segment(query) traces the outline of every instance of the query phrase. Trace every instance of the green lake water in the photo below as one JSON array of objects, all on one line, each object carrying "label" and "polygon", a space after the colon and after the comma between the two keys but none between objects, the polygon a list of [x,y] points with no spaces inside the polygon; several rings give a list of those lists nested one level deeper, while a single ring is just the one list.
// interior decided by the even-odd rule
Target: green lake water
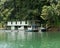
[{"label": "green lake water", "polygon": [[60,48],[60,33],[58,32],[41,32],[43,33],[35,32],[0,32],[0,48]]}]

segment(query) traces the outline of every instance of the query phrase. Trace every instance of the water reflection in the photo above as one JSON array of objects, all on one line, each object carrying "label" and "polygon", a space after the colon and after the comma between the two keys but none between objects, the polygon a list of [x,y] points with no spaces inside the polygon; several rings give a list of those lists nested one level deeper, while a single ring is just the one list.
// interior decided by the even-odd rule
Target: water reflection
[{"label": "water reflection", "polygon": [[[41,43],[40,42],[40,33],[36,32],[37,33],[33,32],[25,32],[19,31],[21,32],[0,32],[0,48],[37,48],[38,47],[39,48]],[[38,45],[37,46],[37,44],[38,44]]]},{"label": "water reflection", "polygon": [[0,32],[0,48],[60,48],[60,33],[56,32],[58,33],[53,32],[55,33],[51,32],[26,32],[22,31],[24,32],[21,31],[19,32]]}]

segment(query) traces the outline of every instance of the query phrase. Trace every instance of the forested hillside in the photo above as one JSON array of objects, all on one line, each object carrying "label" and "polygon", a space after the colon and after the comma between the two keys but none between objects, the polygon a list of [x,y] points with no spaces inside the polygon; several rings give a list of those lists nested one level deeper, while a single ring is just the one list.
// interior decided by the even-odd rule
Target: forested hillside
[{"label": "forested hillside", "polygon": [[40,20],[44,25],[44,23],[49,25],[54,24],[52,25],[58,26],[60,23],[60,1],[58,0],[1,0],[0,3],[0,24],[3,24],[8,21],[12,21],[25,20]]}]

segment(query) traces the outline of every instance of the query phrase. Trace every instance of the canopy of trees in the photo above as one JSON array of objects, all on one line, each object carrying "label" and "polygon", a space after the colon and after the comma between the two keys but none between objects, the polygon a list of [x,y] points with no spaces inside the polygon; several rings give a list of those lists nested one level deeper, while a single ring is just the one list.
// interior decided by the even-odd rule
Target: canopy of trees
[{"label": "canopy of trees", "polygon": [[58,26],[59,26],[60,22],[60,1],[58,2],[56,3],[58,4],[51,3],[53,4],[49,4],[51,5],[49,6],[44,5],[42,8],[41,16],[40,17],[44,19],[45,21],[46,19],[46,23],[51,25]]},{"label": "canopy of trees", "polygon": [[23,20],[43,20],[40,22],[45,22],[45,20],[47,24],[52,24],[56,25],[59,24],[60,18],[60,1],[56,0],[7,0],[3,1],[4,0],[0,1],[0,22],[12,21]]}]

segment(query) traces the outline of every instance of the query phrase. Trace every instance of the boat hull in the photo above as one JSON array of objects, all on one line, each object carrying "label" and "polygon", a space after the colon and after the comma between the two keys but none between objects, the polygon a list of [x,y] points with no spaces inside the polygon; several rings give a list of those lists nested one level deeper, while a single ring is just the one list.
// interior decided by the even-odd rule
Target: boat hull
[{"label": "boat hull", "polygon": [[41,29],[42,32],[46,32],[46,29]]},{"label": "boat hull", "polygon": [[26,32],[38,32],[38,30],[26,30]]}]

